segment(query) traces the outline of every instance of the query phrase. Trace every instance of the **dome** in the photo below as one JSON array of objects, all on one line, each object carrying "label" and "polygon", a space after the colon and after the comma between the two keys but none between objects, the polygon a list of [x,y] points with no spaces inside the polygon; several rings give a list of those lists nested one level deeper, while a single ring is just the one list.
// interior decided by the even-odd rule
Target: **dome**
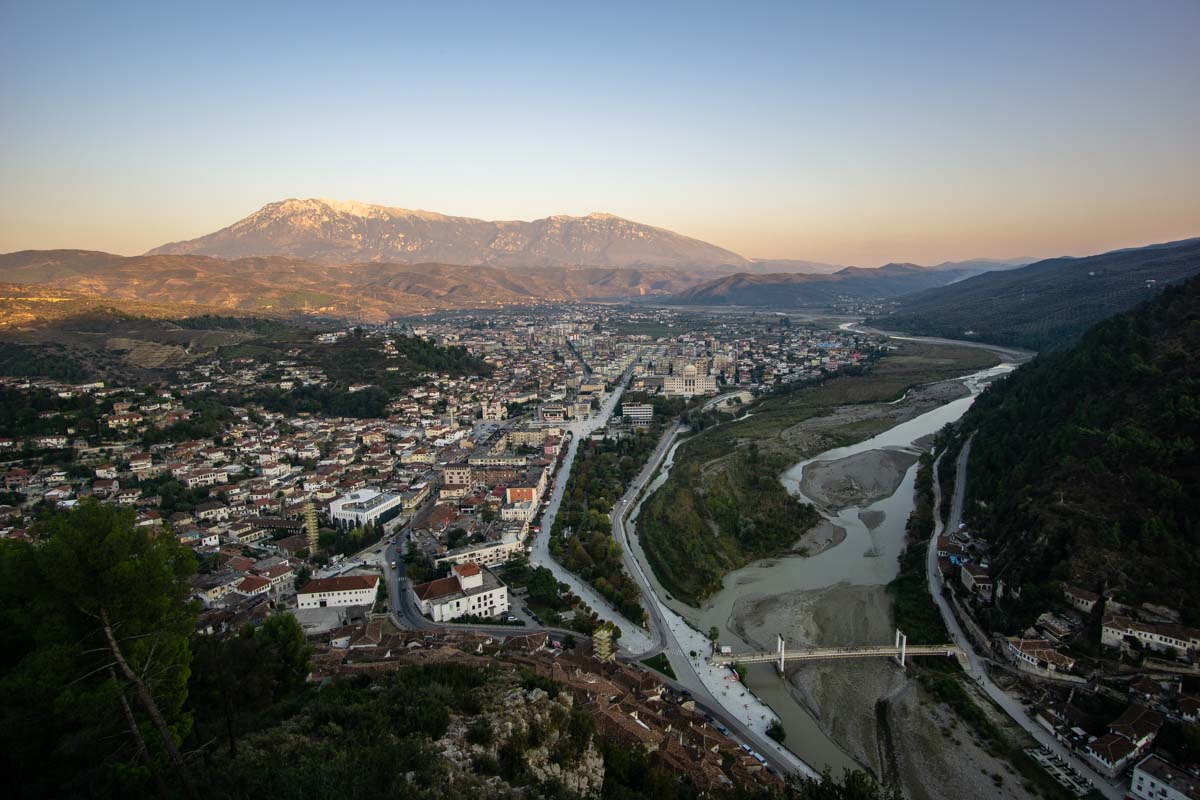
[{"label": "dome", "polygon": [[683,377],[688,378],[695,378],[697,374],[697,370],[695,366],[689,363],[683,370]]}]

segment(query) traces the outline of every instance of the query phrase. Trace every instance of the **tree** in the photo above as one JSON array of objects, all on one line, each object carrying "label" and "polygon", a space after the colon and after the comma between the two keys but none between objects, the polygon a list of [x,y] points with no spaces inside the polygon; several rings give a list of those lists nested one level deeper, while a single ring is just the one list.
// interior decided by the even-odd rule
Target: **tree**
[{"label": "tree", "polygon": [[298,592],[311,578],[312,572],[309,566],[305,565],[301,567],[294,580],[294,587]]},{"label": "tree", "polygon": [[556,607],[559,602],[559,594],[558,583],[550,569],[543,567],[536,567],[532,573],[528,585],[530,599],[545,605]]},{"label": "tree", "polygon": [[881,787],[872,776],[861,770],[846,770],[840,779],[834,777],[831,771],[827,769],[819,780],[799,777],[799,773],[792,773],[788,780],[788,794],[796,800],[902,800],[903,796],[898,787]]},{"label": "tree", "polygon": [[[3,609],[3,677],[0,681],[0,704],[5,710],[0,730],[5,758],[13,761],[17,779],[70,781],[69,768],[78,758],[80,771],[108,771],[102,778],[113,785],[153,779],[161,783],[163,769],[169,769],[186,794],[193,794],[179,746],[192,724],[184,705],[191,662],[188,638],[195,624],[196,609],[187,599],[196,560],[171,537],[155,535],[133,525],[133,511],[86,500],[70,512],[55,515],[33,527],[37,544],[5,541],[0,548],[0,605]],[[93,749],[107,746],[105,740],[80,741],[79,714],[87,714],[86,729],[117,725],[125,730],[116,753],[100,754]],[[47,770],[46,776],[32,777],[37,770]]]},{"label": "tree", "polygon": [[195,640],[196,670],[189,685],[189,699],[202,733],[209,734],[220,731],[231,757],[237,757],[237,742],[247,719],[281,699],[302,689],[309,670],[310,647],[306,643],[302,628],[291,613],[272,615],[258,628],[248,624],[232,637],[202,636]]},{"label": "tree", "polygon": [[309,672],[309,660],[312,650],[307,643],[303,630],[295,616],[289,612],[271,616],[256,630],[252,629],[254,637],[260,640],[267,664],[274,673],[277,684],[290,692],[302,686]]}]

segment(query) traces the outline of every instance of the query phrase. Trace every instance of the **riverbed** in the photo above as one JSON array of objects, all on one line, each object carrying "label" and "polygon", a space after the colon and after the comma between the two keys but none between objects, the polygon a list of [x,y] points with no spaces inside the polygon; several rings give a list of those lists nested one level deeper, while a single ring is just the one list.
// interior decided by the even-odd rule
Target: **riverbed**
[{"label": "riverbed", "polygon": [[[716,626],[722,643],[736,649],[774,650],[776,634],[783,636],[789,647],[890,644],[894,637],[886,585],[897,575],[906,519],[912,510],[917,456],[935,432],[962,416],[987,381],[1014,368],[1006,363],[954,381],[956,393],[943,384],[916,388],[904,398],[916,415],[856,445],[831,449],[793,466],[780,478],[790,491],[817,506],[824,519],[787,554],[755,562],[726,576],[723,588],[697,609],[668,597],[655,580],[655,588],[666,604],[700,632]],[[768,664],[750,667],[745,685],[781,719],[787,732],[786,747],[818,770],[828,766],[838,775],[843,769],[865,767],[878,774],[878,762],[869,752],[875,737],[874,700],[903,688],[904,676],[886,663],[836,662],[836,666],[822,665],[789,668],[786,681]],[[930,398],[965,395],[919,414],[923,395],[926,409]],[[650,487],[647,496],[665,480],[665,470]],[[847,415],[862,415],[864,406],[846,408]]]}]

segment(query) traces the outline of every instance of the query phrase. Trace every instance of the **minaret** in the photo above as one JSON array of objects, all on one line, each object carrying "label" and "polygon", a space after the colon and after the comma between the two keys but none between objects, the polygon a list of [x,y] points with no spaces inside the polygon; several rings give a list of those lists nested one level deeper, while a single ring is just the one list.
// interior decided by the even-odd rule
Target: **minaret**
[{"label": "minaret", "polygon": [[603,662],[610,662],[614,660],[615,656],[612,635],[612,630],[606,625],[602,625],[594,631],[592,635],[593,653],[596,659]]},{"label": "minaret", "polygon": [[307,537],[309,553],[310,555],[315,555],[318,545],[318,536],[319,532],[317,514],[315,504],[310,500],[304,504],[303,511],[304,526]]}]

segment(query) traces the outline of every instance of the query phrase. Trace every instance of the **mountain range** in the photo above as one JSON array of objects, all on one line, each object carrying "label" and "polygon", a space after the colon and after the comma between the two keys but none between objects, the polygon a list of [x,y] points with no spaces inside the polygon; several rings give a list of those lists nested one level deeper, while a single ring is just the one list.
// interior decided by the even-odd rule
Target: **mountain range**
[{"label": "mountain range", "polygon": [[960,339],[970,339],[1037,349],[1056,346],[1072,340],[1097,321],[1126,310],[1156,294],[1162,288],[1200,274],[1200,238],[1114,251],[1087,257],[1049,259],[1008,271],[992,271],[949,285],[899,296],[894,311],[870,321],[875,325],[890,330]]},{"label": "mountain range", "polygon": [[443,263],[473,266],[532,267],[558,266],[645,267],[727,271],[748,268],[752,262],[740,255],[702,241],[609,214],[595,213],[580,217],[557,215],[531,221],[491,221],[361,203],[319,199],[289,199],[269,204],[249,216],[219,231],[191,240],[166,244],[149,251],[146,255],[205,255],[231,259],[260,256],[284,256],[327,265],[366,262],[404,263]]},{"label": "mountain range", "polygon": [[0,299],[0,325],[32,324],[38,319],[60,317],[59,309],[144,304],[156,316],[170,316],[180,306],[229,313],[287,315],[295,313],[376,320],[439,309],[483,307],[547,301],[609,300],[678,295],[706,281],[714,285],[685,302],[743,302],[725,299],[735,288],[779,282],[801,286],[817,305],[854,291],[863,296],[888,296],[946,283],[978,271],[1005,268],[1008,263],[980,261],[943,264],[928,268],[897,264],[874,270],[789,259],[749,259],[725,249],[663,229],[600,213],[581,217],[553,216],[530,222],[490,221],[360,203],[313,199],[290,199],[272,203],[226,228],[190,241],[170,243],[133,257],[83,250],[23,251],[0,255],[0,283],[43,286],[71,296],[71,303],[32,302],[15,291]]}]

